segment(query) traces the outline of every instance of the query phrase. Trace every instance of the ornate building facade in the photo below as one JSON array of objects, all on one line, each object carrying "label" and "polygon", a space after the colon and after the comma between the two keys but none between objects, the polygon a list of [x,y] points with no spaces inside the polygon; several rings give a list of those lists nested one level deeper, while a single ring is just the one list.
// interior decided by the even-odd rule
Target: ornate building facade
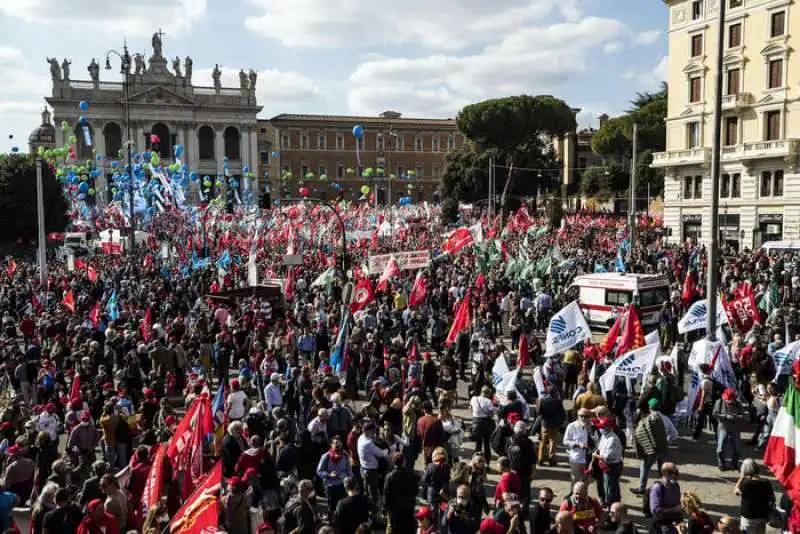
[{"label": "ornate building facade", "polygon": [[[80,159],[94,159],[95,153],[102,156],[103,163],[107,166],[105,180],[97,183],[98,198],[107,199],[107,181],[111,171],[109,162],[124,153],[129,130],[132,153],[149,150],[151,135],[157,135],[161,141],[159,151],[163,161],[172,158],[174,145],[183,145],[182,161],[201,176],[222,173],[226,157],[229,175],[241,178],[244,166],[249,166],[256,177],[255,184],[240,180],[244,187],[258,189],[259,165],[257,115],[261,109],[256,100],[257,73],[240,71],[240,87],[222,87],[219,66],[214,67],[212,87],[194,86],[192,80],[193,62],[190,57],[168,60],[163,53],[161,34],[157,33],[152,38],[152,55],[148,58],[141,54],[130,55],[126,47],[120,57],[122,81],[100,81],[100,66],[94,57],[88,66],[89,79],[74,80],[71,76],[71,61],[48,58],[53,85],[51,97],[45,98],[52,108],[55,125],[56,144],[61,147],[66,141],[65,136],[74,135],[77,139],[76,153]],[[93,145],[87,146],[78,120],[81,115],[86,117]],[[65,132],[57,126],[66,121],[75,133]],[[108,54],[105,59],[105,70],[112,69]],[[79,105],[83,100],[89,104],[88,110],[81,110]]]}]

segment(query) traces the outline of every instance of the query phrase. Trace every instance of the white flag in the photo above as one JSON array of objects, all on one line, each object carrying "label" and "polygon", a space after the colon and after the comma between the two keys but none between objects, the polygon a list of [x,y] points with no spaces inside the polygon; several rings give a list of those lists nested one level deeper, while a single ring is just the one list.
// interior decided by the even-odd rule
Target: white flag
[{"label": "white flag", "polygon": [[[690,306],[686,314],[678,323],[678,333],[683,334],[695,330],[707,328],[707,323],[708,305],[707,298],[696,302]],[[717,325],[728,324],[728,319],[721,301],[717,295]]]},{"label": "white flag", "polygon": [[500,377],[495,379],[494,385],[495,389],[495,396],[499,403],[503,405],[508,404],[507,392],[512,391],[516,391],[516,385],[518,373],[518,369],[515,369],[505,374]]},{"label": "white flag", "polygon": [[473,242],[476,244],[482,244],[484,240],[483,232],[481,223],[479,222],[469,228],[470,233],[472,234]]},{"label": "white flag", "polygon": [[256,259],[255,255],[251,254],[248,260],[248,266],[247,264],[248,272],[248,285],[251,287],[256,287],[258,284],[258,273]]},{"label": "white flag", "polygon": [[600,379],[604,391],[613,391],[614,381],[615,377],[622,377],[634,379],[649,373],[653,366],[658,352],[658,344],[652,344],[627,353],[614,361],[606,370]]},{"label": "white flag", "polygon": [[573,301],[553,316],[548,327],[546,342],[546,349],[545,356],[547,356],[566,351],[583,341],[591,337],[591,333],[589,327],[577,302]]},{"label": "white flag", "polygon": [[791,374],[792,365],[800,351],[800,341],[796,341],[773,353],[773,357],[777,374]]},{"label": "white flag", "polygon": [[712,366],[712,378],[727,388],[737,389],[737,383],[735,375],[733,371],[728,352],[724,344],[717,341],[710,341],[706,339],[702,339],[693,343],[688,362],[689,368],[693,371],[699,371],[699,365],[704,364]]}]

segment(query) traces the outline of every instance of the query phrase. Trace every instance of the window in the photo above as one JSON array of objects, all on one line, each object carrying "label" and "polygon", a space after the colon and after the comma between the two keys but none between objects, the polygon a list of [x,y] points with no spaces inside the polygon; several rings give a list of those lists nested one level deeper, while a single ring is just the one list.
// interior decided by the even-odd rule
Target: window
[{"label": "window", "polygon": [[670,300],[669,289],[664,287],[654,289],[641,291],[639,295],[639,306],[643,307],[658,306]]},{"label": "window", "polygon": [[405,149],[404,136],[403,134],[397,134],[395,139],[397,140],[395,141],[396,147],[396,151],[404,151]]},{"label": "window", "polygon": [[785,11],[780,11],[771,14],[770,29],[770,37],[774,38],[775,37],[783,36],[785,32],[785,18],[786,14]]},{"label": "window", "polygon": [[337,132],[336,137],[336,151],[340,151],[344,150],[344,134],[340,132]]},{"label": "window", "polygon": [[421,136],[416,136],[415,139],[415,151],[417,152],[421,152],[425,149],[424,148],[423,140]]},{"label": "window", "polygon": [[376,137],[376,150],[380,152],[384,151],[385,149],[385,139],[383,135],[384,134],[378,134]]},{"label": "window", "polygon": [[687,123],[687,148],[695,148],[699,147],[700,143],[700,123],[696,121]]},{"label": "window", "polygon": [[731,198],[741,198],[741,175],[738,173],[734,173],[731,178]]},{"label": "window", "polygon": [[261,165],[269,165],[269,160],[270,156],[268,151],[262,150],[260,153],[260,161]]},{"label": "window", "polygon": [[281,149],[284,150],[289,150],[291,145],[290,144],[290,139],[289,135],[282,135],[281,138]]},{"label": "window", "polygon": [[765,141],[777,140],[781,138],[781,112],[777,110],[773,111],[769,111],[765,113]]},{"label": "window", "polygon": [[343,179],[345,175],[345,168],[344,164],[340,163],[338,164],[337,165],[337,178],[339,179]]},{"label": "window", "polygon": [[743,5],[743,0],[729,0],[729,8],[732,9],[740,7]]},{"label": "window", "polygon": [[693,176],[686,176],[684,179],[684,199],[692,199],[693,193]]},{"label": "window", "polygon": [[326,148],[326,135],[324,134],[319,134],[318,139],[318,149],[321,150],[325,150]]},{"label": "window", "polygon": [[417,165],[416,168],[416,176],[417,178],[421,178],[424,177],[424,167],[421,165]]},{"label": "window", "polygon": [[301,150],[308,150],[309,146],[309,139],[307,134],[301,134],[300,139],[300,146]]},{"label": "window", "polygon": [[305,179],[305,178],[309,173],[309,167],[306,165],[302,165],[301,168],[301,179]]},{"label": "window", "polygon": [[739,93],[740,83],[740,76],[741,72],[739,68],[732,68],[727,71],[726,76],[726,95],[735,95]]},{"label": "window", "polygon": [[632,291],[606,290],[606,306],[623,306],[630,303],[632,300]]},{"label": "window", "polygon": [[784,181],[783,170],[776,170],[773,174],[773,196],[783,196]]},{"label": "window", "polygon": [[322,164],[320,164],[318,168],[318,177],[327,176],[327,169],[326,165]]},{"label": "window", "polygon": [[703,51],[703,38],[702,34],[699,34],[691,36],[691,57],[697,57],[702,55]]},{"label": "window", "polygon": [[449,135],[447,141],[447,150],[450,151],[455,150],[455,136],[453,135]]},{"label": "window", "polygon": [[692,0],[692,20],[697,20],[701,18],[703,13],[703,0]]},{"label": "window", "polygon": [[742,38],[742,23],[737,23],[735,24],[731,24],[728,28],[728,48],[735,48],[741,46]]},{"label": "window", "polygon": [[738,126],[738,117],[726,117],[724,121],[724,145],[729,146],[737,144]]},{"label": "window", "polygon": [[694,188],[693,199],[702,199],[702,176],[694,176]]},{"label": "window", "polygon": [[434,136],[433,138],[432,136],[432,151],[435,152],[439,152],[440,146],[440,141],[438,136]]},{"label": "window", "polygon": [[398,164],[396,168],[396,176],[399,178],[405,177],[404,176],[406,172],[405,166]]},{"label": "window", "polygon": [[695,103],[700,102],[702,97],[702,81],[700,76],[695,76],[690,78],[689,83],[689,103]]},{"label": "window", "polygon": [[768,88],[771,89],[779,88],[783,86],[783,59],[770,60],[768,66]]},{"label": "window", "polygon": [[730,180],[731,178],[729,174],[723,174],[721,178],[720,191],[720,198],[729,198],[730,194]]},{"label": "window", "polygon": [[770,171],[762,171],[761,175],[760,190],[760,197],[769,197],[772,189],[772,175]]},{"label": "window", "polygon": [[438,165],[434,165],[432,168],[432,177],[436,179],[438,179],[440,176],[440,168]]}]

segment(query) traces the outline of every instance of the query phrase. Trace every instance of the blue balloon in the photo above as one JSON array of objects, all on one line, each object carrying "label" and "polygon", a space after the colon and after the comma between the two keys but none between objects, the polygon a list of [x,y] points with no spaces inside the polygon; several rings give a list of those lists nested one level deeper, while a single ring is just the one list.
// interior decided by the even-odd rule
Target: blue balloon
[{"label": "blue balloon", "polygon": [[78,189],[80,193],[87,193],[89,188],[89,186],[88,182],[83,182],[79,185]]},{"label": "blue balloon", "polygon": [[192,171],[189,176],[192,181],[197,181],[198,179],[198,175],[196,172]]},{"label": "blue balloon", "polygon": [[16,147],[12,147],[12,151],[13,153],[17,153],[19,152],[19,148],[15,146]]},{"label": "blue balloon", "polygon": [[80,116],[78,120],[79,124],[81,125],[85,125],[88,123],[88,119],[84,116]]},{"label": "blue balloon", "polygon": [[174,154],[176,158],[180,157],[182,155],[184,147],[180,144],[178,144],[174,146]]},{"label": "blue balloon", "polygon": [[223,162],[226,163],[230,160],[229,159],[226,155],[223,159]]},{"label": "blue balloon", "polygon": [[273,158],[279,158],[280,155],[278,151],[272,151],[271,156]]},{"label": "blue balloon", "polygon": [[363,129],[361,125],[355,125],[353,128],[352,132],[354,137],[357,138],[361,138],[363,135]]},{"label": "blue balloon", "polygon": [[244,165],[242,169],[243,172],[246,173],[250,172],[250,169],[248,165]]},{"label": "blue balloon", "polygon": [[89,109],[89,103],[86,101],[81,101],[79,104],[79,108],[84,111]]}]

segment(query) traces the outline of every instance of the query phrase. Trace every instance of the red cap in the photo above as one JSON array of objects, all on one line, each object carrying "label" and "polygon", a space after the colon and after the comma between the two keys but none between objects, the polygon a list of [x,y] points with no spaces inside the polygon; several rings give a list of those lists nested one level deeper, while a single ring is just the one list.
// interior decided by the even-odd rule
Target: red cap
[{"label": "red cap", "polygon": [[173,415],[168,415],[165,419],[165,424],[166,422],[167,426],[170,426],[176,422],[176,417]]},{"label": "red cap", "polygon": [[415,517],[419,520],[426,519],[433,519],[433,510],[427,506],[423,506],[420,510],[415,513]]},{"label": "red cap", "polygon": [[103,502],[102,500],[98,498],[99,499],[94,499],[92,500],[88,503],[87,508],[89,512],[93,512],[99,507],[103,506]]},{"label": "red cap", "polygon": [[610,418],[606,417],[604,417],[599,419],[596,423],[596,427],[599,429],[606,428],[612,428],[615,426],[614,425]]},{"label": "red cap", "polygon": [[504,530],[503,526],[495,521],[493,518],[489,517],[490,518],[486,518],[481,522],[479,530],[480,534],[503,534]]},{"label": "red cap", "polygon": [[735,390],[731,388],[726,388],[722,394],[723,401],[724,400],[730,402],[735,401],[737,396]]},{"label": "red cap", "polygon": [[80,417],[80,421],[85,422],[87,422],[91,420],[91,417],[88,411],[85,411],[81,413]]},{"label": "red cap", "polygon": [[243,484],[243,479],[238,476],[234,476],[229,479],[229,485],[232,486],[238,486]]},{"label": "red cap", "polygon": [[232,389],[233,388],[238,388],[240,384],[239,383],[238,379],[232,379],[230,383]]},{"label": "red cap", "polygon": [[153,390],[149,388],[144,388],[143,391],[144,396],[147,398],[151,398],[153,395]]},{"label": "red cap", "polygon": [[7,452],[6,450],[7,455],[13,455],[21,452],[21,447],[15,444],[9,447],[8,446]]}]

